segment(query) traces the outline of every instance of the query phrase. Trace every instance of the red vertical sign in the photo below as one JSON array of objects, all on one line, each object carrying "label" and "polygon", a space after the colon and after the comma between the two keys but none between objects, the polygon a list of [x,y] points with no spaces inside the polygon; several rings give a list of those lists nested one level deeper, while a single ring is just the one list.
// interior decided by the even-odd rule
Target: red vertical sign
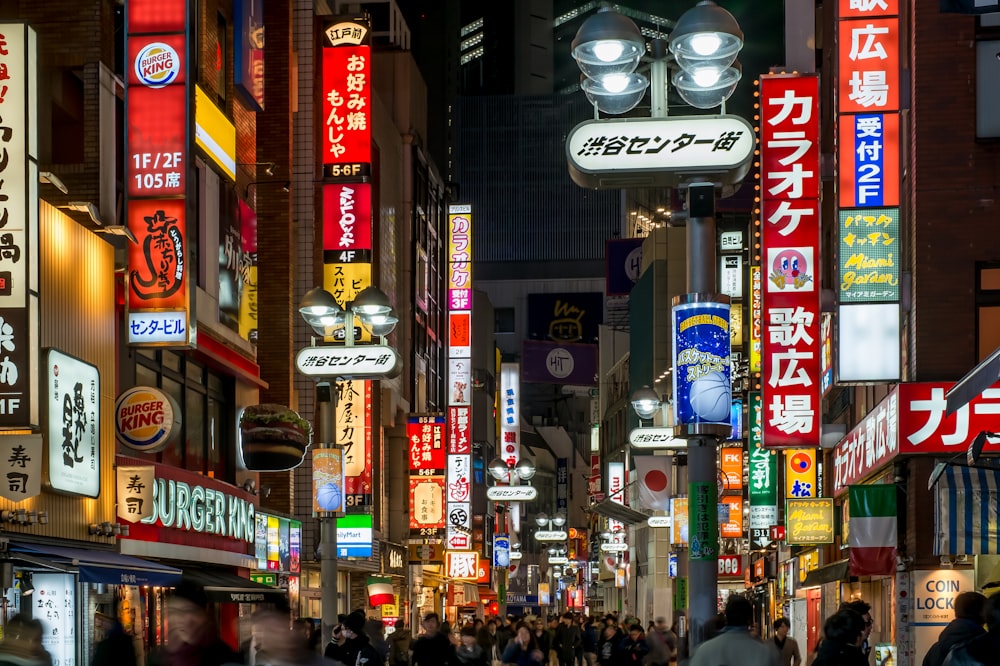
[{"label": "red vertical sign", "polygon": [[763,357],[762,361],[763,441],[765,447],[818,447],[820,440],[820,376],[819,191],[819,86],[817,76],[776,75],[762,77],[760,95],[761,123],[761,207],[763,287]]},{"label": "red vertical sign", "polygon": [[322,64],[323,72],[322,109],[323,135],[323,164],[356,163],[371,163],[371,116],[370,47],[365,45],[324,47]]}]

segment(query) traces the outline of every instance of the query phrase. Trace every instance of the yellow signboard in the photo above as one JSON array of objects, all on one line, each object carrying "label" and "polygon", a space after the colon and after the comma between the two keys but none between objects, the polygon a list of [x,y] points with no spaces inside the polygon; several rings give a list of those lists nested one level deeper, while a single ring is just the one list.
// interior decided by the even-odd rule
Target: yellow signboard
[{"label": "yellow signboard", "polygon": [[814,497],[818,496],[817,470],[816,449],[788,449],[784,451],[785,461],[785,498],[798,498],[798,499]]},{"label": "yellow signboard", "polygon": [[832,498],[813,498],[811,499],[786,499],[786,510],[785,514],[786,536],[785,542],[789,545],[809,545],[834,543],[834,504]]},{"label": "yellow signboard", "polygon": [[[334,263],[324,265],[323,287],[332,294],[339,305],[343,306],[353,301],[359,292],[371,285],[372,264],[368,263]],[[371,342],[371,335],[355,317],[354,325],[355,335],[355,342]],[[328,338],[334,341],[344,341],[344,333],[342,329],[336,330],[331,329]]]}]

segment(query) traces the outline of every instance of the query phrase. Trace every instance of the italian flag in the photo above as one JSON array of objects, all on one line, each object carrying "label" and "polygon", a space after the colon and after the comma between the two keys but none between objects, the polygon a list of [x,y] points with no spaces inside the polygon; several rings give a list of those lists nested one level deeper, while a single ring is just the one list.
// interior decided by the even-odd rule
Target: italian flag
[{"label": "italian flag", "polygon": [[368,577],[367,582],[367,586],[370,606],[377,607],[386,604],[392,604],[394,600],[393,588],[391,579],[380,577]]},{"label": "italian flag", "polygon": [[849,486],[849,522],[850,572],[851,576],[874,575],[893,575],[896,570],[897,536],[897,517],[896,486],[887,484]]}]

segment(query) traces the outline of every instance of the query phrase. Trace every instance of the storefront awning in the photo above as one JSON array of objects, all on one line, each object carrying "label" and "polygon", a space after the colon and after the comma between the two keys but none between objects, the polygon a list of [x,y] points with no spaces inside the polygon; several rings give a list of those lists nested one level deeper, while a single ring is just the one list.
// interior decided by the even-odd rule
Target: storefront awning
[{"label": "storefront awning", "polygon": [[184,570],[183,575],[184,579],[202,587],[209,601],[227,603],[281,603],[287,601],[287,592],[283,589],[263,585],[228,572],[193,568]]},{"label": "storefront awning", "polygon": [[11,541],[8,546],[9,553],[15,558],[19,553],[31,557],[37,562],[38,558],[48,559],[57,565],[70,565],[78,569],[81,582],[124,585],[161,586],[174,586],[181,581],[181,570],[154,562],[109,551],[17,542]]},{"label": "storefront awning", "polygon": [[808,572],[805,579],[800,587],[804,588],[817,587],[827,583],[842,581],[847,580],[849,576],[849,559],[844,559],[815,569]]},{"label": "storefront awning", "polygon": [[996,528],[996,519],[1000,486],[1000,471],[981,468],[948,465],[935,485],[935,528],[934,555],[1000,554],[1000,532]]},{"label": "storefront awning", "polygon": [[606,499],[591,505],[590,510],[598,514],[621,522],[630,525],[644,523],[648,517],[647,515],[634,510],[610,499]]}]

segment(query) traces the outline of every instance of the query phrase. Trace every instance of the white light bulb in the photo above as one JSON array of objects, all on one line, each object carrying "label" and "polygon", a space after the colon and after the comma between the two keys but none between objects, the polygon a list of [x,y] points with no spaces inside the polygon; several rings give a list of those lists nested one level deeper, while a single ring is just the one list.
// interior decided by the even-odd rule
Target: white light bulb
[{"label": "white light bulb", "polygon": [[721,47],[722,41],[720,37],[714,33],[700,33],[693,36],[690,41],[691,48],[697,54],[701,56],[709,56],[714,54]]},{"label": "white light bulb", "polygon": [[692,76],[695,83],[700,87],[705,88],[709,88],[715,85],[718,81],[720,77],[720,73],[717,69],[705,67],[695,70]]},{"label": "white light bulb", "polygon": [[600,61],[608,63],[618,60],[622,55],[624,51],[623,45],[618,40],[600,40],[593,47],[593,53]]},{"label": "white light bulb", "polygon": [[630,80],[629,75],[618,73],[605,75],[601,80],[601,84],[606,91],[613,94],[617,94],[623,92],[628,86]]}]

